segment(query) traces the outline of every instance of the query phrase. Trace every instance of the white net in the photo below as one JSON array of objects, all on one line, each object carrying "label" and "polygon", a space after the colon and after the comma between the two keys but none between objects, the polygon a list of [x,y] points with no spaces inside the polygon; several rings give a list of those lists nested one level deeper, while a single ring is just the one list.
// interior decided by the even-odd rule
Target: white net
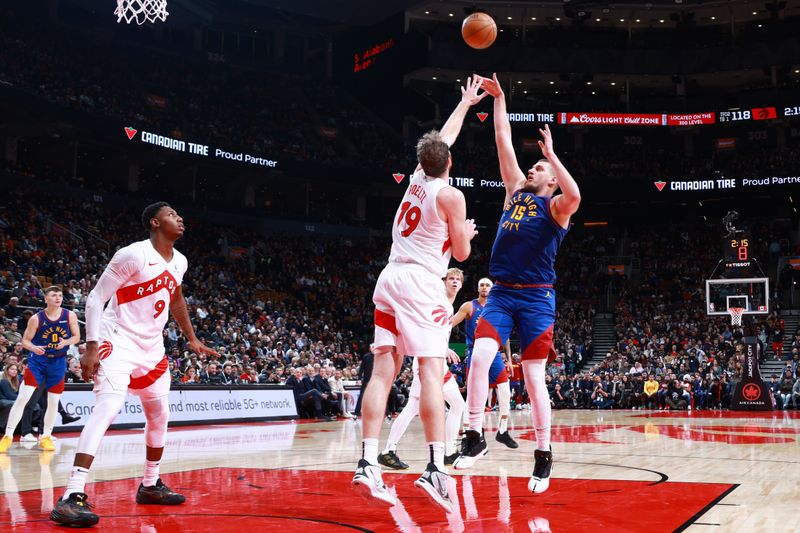
[{"label": "white net", "polygon": [[129,24],[134,21],[140,26],[146,22],[154,23],[158,20],[164,22],[168,14],[167,9],[167,0],[117,0],[117,7],[114,13],[117,17],[117,23],[124,21]]},{"label": "white net", "polygon": [[741,324],[743,313],[745,309],[738,307],[733,307],[728,309],[731,316],[731,324],[736,326],[740,326]]}]

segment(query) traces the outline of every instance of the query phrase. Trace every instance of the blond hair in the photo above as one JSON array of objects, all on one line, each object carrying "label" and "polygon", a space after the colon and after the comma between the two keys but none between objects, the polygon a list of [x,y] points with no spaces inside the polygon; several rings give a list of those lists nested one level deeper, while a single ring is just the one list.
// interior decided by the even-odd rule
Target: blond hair
[{"label": "blond hair", "polygon": [[461,279],[461,280],[463,284],[465,278],[464,273],[462,270],[456,267],[452,267],[447,270],[446,274],[445,279],[451,276],[452,275],[458,275]]}]

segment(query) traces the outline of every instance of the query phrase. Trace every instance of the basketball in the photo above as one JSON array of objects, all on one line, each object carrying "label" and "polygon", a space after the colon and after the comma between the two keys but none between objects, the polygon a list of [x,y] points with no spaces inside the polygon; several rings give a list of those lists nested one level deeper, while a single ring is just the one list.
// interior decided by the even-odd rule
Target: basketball
[{"label": "basketball", "polygon": [[462,24],[462,36],[467,45],[475,49],[486,49],[494,43],[497,35],[497,27],[495,21],[486,13],[479,12],[472,14],[465,18]]}]

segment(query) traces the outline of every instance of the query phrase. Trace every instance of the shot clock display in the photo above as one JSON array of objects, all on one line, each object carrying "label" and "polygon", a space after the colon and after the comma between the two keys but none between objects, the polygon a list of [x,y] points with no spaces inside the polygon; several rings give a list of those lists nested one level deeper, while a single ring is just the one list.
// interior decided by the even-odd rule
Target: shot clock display
[{"label": "shot clock display", "polygon": [[747,262],[751,261],[750,248],[749,250],[750,239],[746,234],[740,233],[735,236],[729,237],[723,237],[722,241],[724,262],[728,263]]}]

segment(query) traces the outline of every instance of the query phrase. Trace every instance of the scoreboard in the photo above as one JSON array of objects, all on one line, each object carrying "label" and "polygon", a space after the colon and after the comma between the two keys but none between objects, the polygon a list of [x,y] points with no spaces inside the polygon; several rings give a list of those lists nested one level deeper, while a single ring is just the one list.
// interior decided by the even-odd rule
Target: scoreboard
[{"label": "scoreboard", "polygon": [[723,251],[723,257],[726,263],[745,262],[749,262],[751,259],[749,244],[750,246],[750,239],[746,234],[742,233],[729,237],[724,237],[722,241]]}]

